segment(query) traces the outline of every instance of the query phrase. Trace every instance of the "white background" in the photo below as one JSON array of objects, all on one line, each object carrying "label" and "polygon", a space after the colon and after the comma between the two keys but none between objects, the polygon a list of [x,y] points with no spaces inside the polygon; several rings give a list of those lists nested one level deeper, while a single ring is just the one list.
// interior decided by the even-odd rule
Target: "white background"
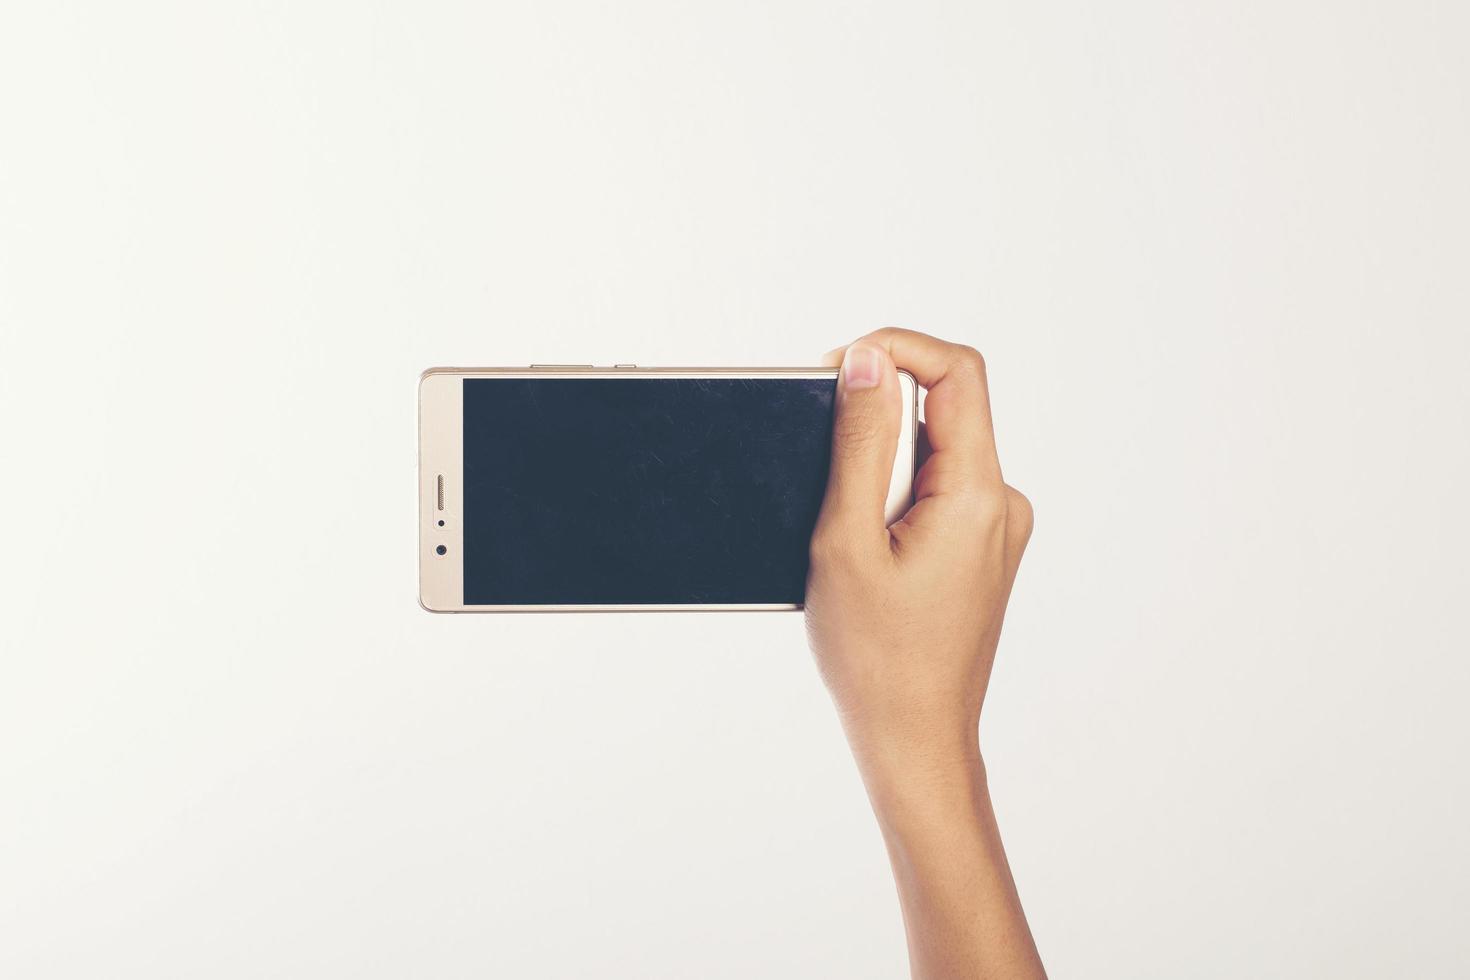
[{"label": "white background", "polygon": [[415,381],[426,366],[544,361],[798,365],[872,327],[897,323],[973,344],[988,355],[1003,464],[1039,512],[987,705],[984,742],[1009,853],[1041,949],[1054,977],[1450,977],[1470,958],[1470,773],[1466,370],[1470,368],[1470,15],[1462,2],[1000,3],[6,3],[0,18],[0,970],[6,977],[896,977],[906,970],[901,924],[878,834],[794,614],[433,617],[415,605]]}]

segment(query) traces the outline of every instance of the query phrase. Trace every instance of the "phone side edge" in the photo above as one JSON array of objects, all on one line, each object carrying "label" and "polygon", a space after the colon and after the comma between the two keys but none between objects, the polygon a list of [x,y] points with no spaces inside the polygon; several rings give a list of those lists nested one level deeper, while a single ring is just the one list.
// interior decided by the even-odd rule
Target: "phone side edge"
[{"label": "phone side edge", "polygon": [[[420,375],[418,390],[419,425],[417,479],[419,528],[418,533],[418,603],[427,612],[450,613],[463,611],[463,534],[460,509],[462,478],[462,388],[460,372],[446,368],[430,368]],[[446,549],[442,556],[435,551],[440,545]]]}]

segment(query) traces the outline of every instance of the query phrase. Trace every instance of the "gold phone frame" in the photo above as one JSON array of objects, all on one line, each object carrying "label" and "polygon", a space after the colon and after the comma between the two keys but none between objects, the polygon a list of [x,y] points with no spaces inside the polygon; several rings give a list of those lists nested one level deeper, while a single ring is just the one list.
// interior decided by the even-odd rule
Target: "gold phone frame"
[{"label": "gold phone frame", "polygon": [[[461,517],[463,465],[462,426],[462,380],[468,378],[641,378],[652,379],[791,378],[836,379],[837,368],[646,368],[629,365],[602,368],[589,365],[550,365],[525,368],[431,368],[421,374],[419,388],[419,603],[427,612],[777,611],[800,610],[801,604],[543,604],[467,605],[463,603],[463,542]],[[918,386],[912,374],[899,370],[903,417],[885,514],[891,524],[911,507],[918,424]],[[435,550],[443,544],[448,552],[441,556]]]}]

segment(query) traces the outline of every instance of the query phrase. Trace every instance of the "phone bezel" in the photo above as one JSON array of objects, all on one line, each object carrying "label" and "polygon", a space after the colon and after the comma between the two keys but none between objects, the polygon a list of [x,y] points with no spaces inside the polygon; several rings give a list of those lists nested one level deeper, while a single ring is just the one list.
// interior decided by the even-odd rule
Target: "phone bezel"
[{"label": "phone bezel", "polygon": [[[429,612],[595,612],[788,611],[802,609],[801,604],[547,604],[467,605],[463,603],[463,540],[461,519],[463,454],[462,380],[466,378],[646,378],[652,380],[743,378],[791,378],[836,379],[836,368],[774,368],[600,367],[558,366],[551,368],[431,368],[421,374],[419,388],[419,603]],[[899,370],[903,417],[885,514],[891,524],[911,507],[918,424],[918,385],[910,373]],[[438,480],[444,478],[444,508],[440,510]],[[442,544],[448,551],[442,557],[434,550]]]}]

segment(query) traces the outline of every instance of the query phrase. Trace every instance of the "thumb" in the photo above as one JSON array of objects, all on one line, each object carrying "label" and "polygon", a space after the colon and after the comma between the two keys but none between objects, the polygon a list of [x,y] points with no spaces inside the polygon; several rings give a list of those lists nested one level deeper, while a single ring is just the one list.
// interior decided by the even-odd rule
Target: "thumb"
[{"label": "thumb", "polygon": [[896,370],[889,354],[881,346],[859,341],[847,348],[839,374],[836,393],[830,471],[817,529],[855,546],[864,539],[886,542],[885,505],[892,474],[901,420],[901,407]]}]

